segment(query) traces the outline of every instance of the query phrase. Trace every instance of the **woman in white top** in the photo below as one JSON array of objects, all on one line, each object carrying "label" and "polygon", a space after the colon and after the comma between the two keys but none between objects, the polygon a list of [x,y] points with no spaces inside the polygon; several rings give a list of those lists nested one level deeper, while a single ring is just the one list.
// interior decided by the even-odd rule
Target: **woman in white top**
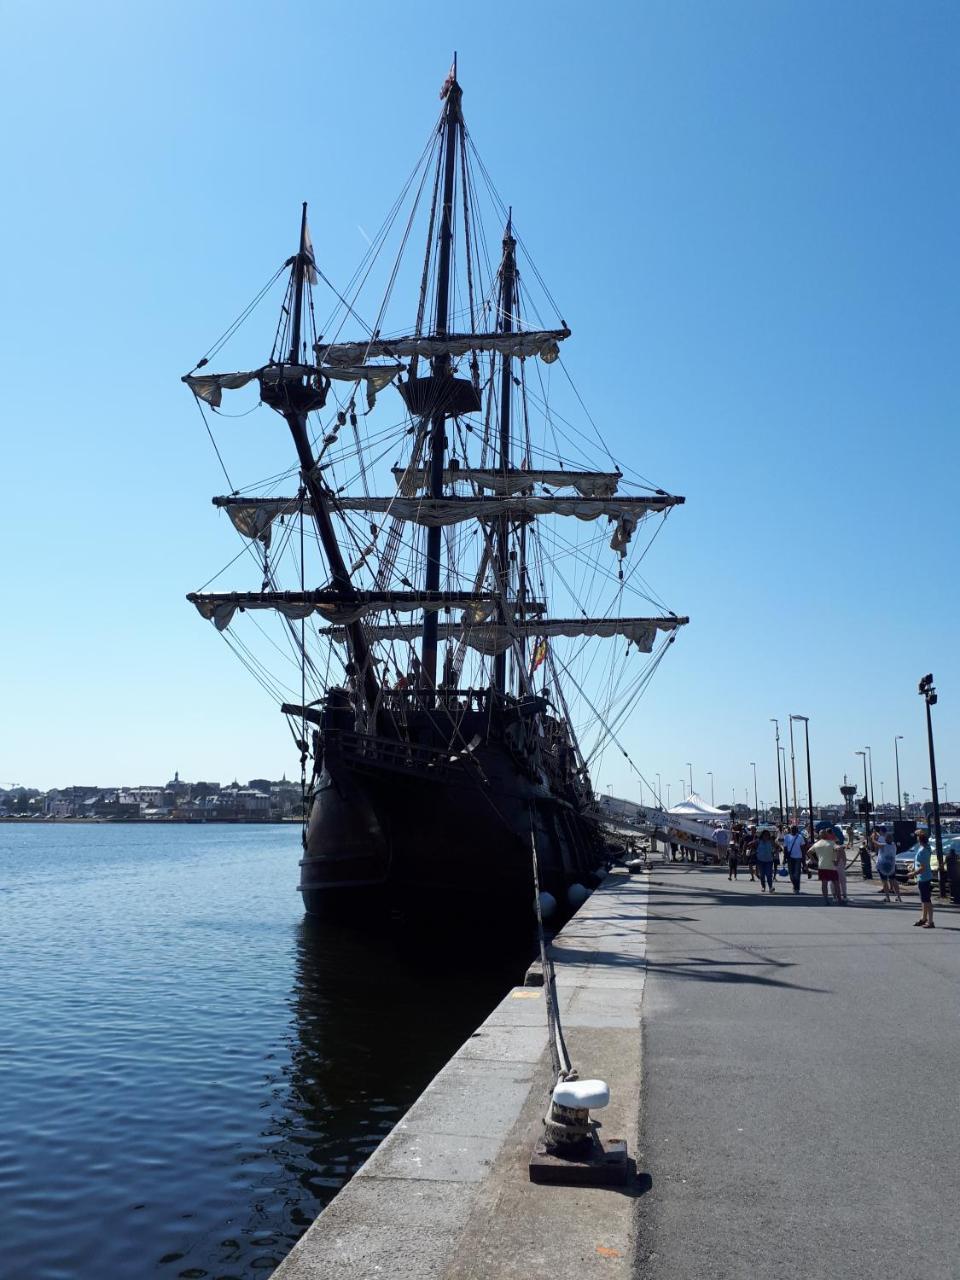
[{"label": "woman in white top", "polygon": [[890,894],[894,894],[898,902],[902,901],[899,884],[896,878],[896,845],[890,840],[885,827],[881,825],[876,828],[873,839],[874,847],[876,854],[876,865],[877,873],[882,882],[885,902],[891,902]]}]

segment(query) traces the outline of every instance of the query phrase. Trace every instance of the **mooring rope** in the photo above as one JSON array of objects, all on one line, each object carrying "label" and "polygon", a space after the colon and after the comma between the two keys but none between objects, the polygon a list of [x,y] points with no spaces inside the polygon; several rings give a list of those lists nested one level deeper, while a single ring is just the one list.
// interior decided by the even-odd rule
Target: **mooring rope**
[{"label": "mooring rope", "polygon": [[570,1061],[563,1034],[557,997],[553,962],[547,953],[543,922],[537,848],[533,816],[531,811],[531,844],[535,907],[541,963],[546,1001],[551,1057],[554,1073],[558,1079],[564,1080],[577,1077]]}]

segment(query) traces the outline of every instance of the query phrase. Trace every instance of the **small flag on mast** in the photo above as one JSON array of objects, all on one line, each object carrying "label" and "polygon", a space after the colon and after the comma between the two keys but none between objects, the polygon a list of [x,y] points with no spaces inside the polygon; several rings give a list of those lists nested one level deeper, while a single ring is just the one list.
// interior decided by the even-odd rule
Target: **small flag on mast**
[{"label": "small flag on mast", "polygon": [[439,96],[441,100],[445,99],[456,82],[456,55],[455,55],[449,72],[441,88]]},{"label": "small flag on mast", "polygon": [[531,677],[545,660],[547,655],[547,643],[546,639],[541,639],[537,644],[534,651],[532,660],[530,673]]},{"label": "small flag on mast", "polygon": [[318,279],[316,268],[314,252],[308,224],[304,222],[304,250],[307,258],[306,267],[306,277],[311,286],[317,285]]}]

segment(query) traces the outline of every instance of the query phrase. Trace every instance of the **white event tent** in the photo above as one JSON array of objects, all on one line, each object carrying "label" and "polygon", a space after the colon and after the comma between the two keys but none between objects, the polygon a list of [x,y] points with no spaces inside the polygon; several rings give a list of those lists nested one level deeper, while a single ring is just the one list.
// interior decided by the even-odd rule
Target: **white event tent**
[{"label": "white event tent", "polygon": [[688,818],[707,823],[714,827],[718,825],[729,825],[732,816],[728,810],[719,809],[707,803],[697,793],[692,793],[684,800],[667,810],[668,815]]}]

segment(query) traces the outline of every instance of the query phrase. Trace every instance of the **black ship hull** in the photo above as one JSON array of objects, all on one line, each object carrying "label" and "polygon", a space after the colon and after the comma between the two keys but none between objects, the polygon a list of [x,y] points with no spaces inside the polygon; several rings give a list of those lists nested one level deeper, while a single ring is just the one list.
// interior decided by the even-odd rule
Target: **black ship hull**
[{"label": "black ship hull", "polygon": [[330,733],[322,741],[322,767],[317,776],[301,866],[300,888],[307,912],[319,914],[347,901],[405,907],[445,902],[459,912],[471,906],[483,910],[495,905],[498,913],[530,916],[534,889],[531,832],[536,845],[540,887],[554,895],[562,907],[572,884],[592,885],[604,866],[604,844],[596,807],[552,784],[547,769],[520,766],[507,743],[494,738],[471,752],[442,751],[355,733]]}]

